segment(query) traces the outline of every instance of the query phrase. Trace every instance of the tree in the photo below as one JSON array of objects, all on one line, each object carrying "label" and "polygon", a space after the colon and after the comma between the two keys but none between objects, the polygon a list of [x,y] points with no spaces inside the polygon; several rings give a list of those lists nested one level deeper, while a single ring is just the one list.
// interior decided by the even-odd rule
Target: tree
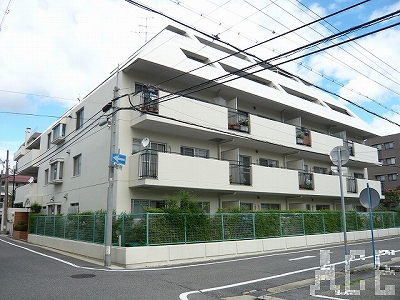
[{"label": "tree", "polygon": [[381,199],[380,204],[381,208],[382,206],[387,210],[392,210],[399,206],[400,200],[400,196],[399,194],[400,190],[392,190],[394,191],[389,191],[385,193],[384,192],[385,199]]}]

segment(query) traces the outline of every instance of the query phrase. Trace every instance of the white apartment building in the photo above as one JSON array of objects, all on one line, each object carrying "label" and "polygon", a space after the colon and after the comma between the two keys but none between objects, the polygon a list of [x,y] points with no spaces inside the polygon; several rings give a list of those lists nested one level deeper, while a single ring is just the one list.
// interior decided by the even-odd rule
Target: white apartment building
[{"label": "white apartment building", "polygon": [[[237,207],[252,211],[272,209],[289,210],[297,209],[314,211],[324,209],[336,210],[341,208],[339,177],[329,155],[333,148],[344,145],[349,149],[350,157],[343,169],[344,196],[347,210],[360,209],[359,192],[368,184],[380,192],[380,181],[368,180],[367,168],[378,164],[377,150],[364,144],[365,139],[377,136],[369,126],[334,98],[312,87],[303,80],[278,68],[258,66],[248,70],[242,70],[257,61],[243,53],[237,53],[216,41],[208,40],[190,31],[168,26],[133,55],[108,78],[33,141],[25,143],[14,155],[20,174],[34,176],[35,182],[17,189],[16,202],[29,203],[40,202],[47,214],[105,210],[107,200],[110,145],[115,145],[115,153],[126,155],[126,164],[119,168],[114,168],[113,205],[117,213],[141,213],[144,206],[158,207],[166,195],[172,195],[182,189],[192,191],[201,205],[212,214],[220,208]],[[112,100],[115,107],[115,126],[99,126],[99,122],[111,121],[112,109],[105,108]],[[114,88],[120,97],[114,99]],[[114,129],[115,142],[110,138]]]}]

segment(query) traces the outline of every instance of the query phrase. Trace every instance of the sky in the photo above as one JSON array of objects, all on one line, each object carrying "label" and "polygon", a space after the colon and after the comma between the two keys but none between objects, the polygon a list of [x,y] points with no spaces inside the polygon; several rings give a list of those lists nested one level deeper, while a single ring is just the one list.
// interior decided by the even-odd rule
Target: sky
[{"label": "sky", "polygon": [[[400,0],[372,0],[342,13],[288,34],[286,32],[360,2],[362,0],[278,0],[142,0],[138,2],[164,14],[164,16],[138,7],[124,0],[71,0],[65,1],[43,0],[0,0],[0,159],[4,161],[9,150],[11,168],[14,163],[11,158],[24,141],[26,127],[31,128],[31,132],[43,132],[68,109],[77,103],[106,78],[112,71],[158,32],[169,24],[185,28],[173,20],[186,24],[241,49],[252,47],[246,51],[262,59],[268,59],[331,35],[396,11],[400,9]],[[291,56],[273,61],[282,68],[298,74],[307,80],[340,96],[339,100],[371,126],[381,135],[400,133],[400,58],[400,25],[372,34],[367,34],[374,30],[395,24],[400,18],[396,17],[378,23],[373,26],[353,32],[330,42],[321,43],[317,47],[322,48],[365,34],[365,37],[296,60],[296,55],[309,53],[319,49],[314,47]],[[275,37],[272,41],[259,45],[259,43]]]}]

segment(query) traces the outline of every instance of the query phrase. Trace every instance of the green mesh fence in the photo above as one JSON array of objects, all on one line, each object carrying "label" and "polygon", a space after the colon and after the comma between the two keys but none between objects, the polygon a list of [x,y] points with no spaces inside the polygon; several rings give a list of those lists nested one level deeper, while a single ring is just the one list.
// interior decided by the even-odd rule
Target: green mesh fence
[{"label": "green mesh fence", "polygon": [[[129,247],[136,246],[193,243],[219,241],[254,239],[288,236],[342,232],[342,217],[341,212],[335,211],[333,212],[308,212],[300,213],[274,212],[206,214],[181,214],[149,213],[133,215],[123,214],[113,216],[112,237],[112,244]],[[105,214],[86,215],[43,216],[39,215],[31,216],[29,231],[34,234],[87,242],[104,244],[105,238]],[[373,221],[374,229],[378,229],[400,227],[400,212],[373,212]],[[346,219],[347,231],[370,230],[370,213],[346,212]]]}]

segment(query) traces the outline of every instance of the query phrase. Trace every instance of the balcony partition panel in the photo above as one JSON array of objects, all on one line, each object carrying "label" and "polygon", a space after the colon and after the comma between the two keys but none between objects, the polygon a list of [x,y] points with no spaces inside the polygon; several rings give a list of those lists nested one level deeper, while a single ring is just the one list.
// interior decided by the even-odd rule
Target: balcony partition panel
[{"label": "balcony partition panel", "polygon": [[265,118],[260,117],[255,115],[250,115],[251,134],[259,139],[270,143],[293,147],[295,144],[295,126],[277,121]]},{"label": "balcony partition panel", "polygon": [[183,97],[179,97],[159,104],[159,114],[164,115],[171,118],[204,126],[209,127],[220,129],[226,129],[228,125],[228,122],[227,118],[228,114],[228,108],[209,103],[193,99]]},{"label": "balcony partition panel", "polygon": [[324,154],[328,154],[336,147],[342,145],[343,141],[342,139],[332,136],[325,134],[319,132],[311,131],[312,139],[312,145],[313,151]]},{"label": "balcony partition panel", "polygon": [[256,165],[252,165],[252,187],[257,191],[263,192],[285,194],[289,194],[298,193],[299,189],[298,186],[297,171],[288,169],[269,167]]},{"label": "balcony partition panel", "polygon": [[353,143],[354,147],[354,158],[355,160],[363,162],[368,163],[378,164],[378,152],[376,148],[358,143],[355,142]]}]

